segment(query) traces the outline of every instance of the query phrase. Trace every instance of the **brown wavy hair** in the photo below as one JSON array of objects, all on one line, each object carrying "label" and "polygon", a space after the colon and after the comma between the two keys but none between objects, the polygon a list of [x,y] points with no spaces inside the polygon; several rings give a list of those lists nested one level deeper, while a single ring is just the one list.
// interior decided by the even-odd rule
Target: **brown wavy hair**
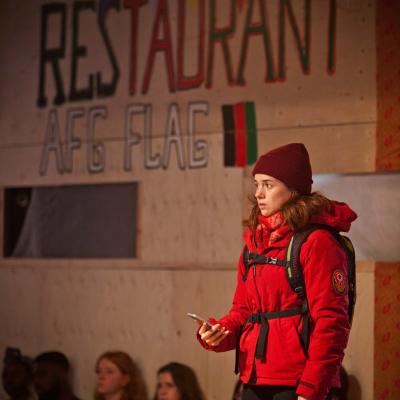
[{"label": "brown wavy hair", "polygon": [[[285,222],[291,229],[295,231],[305,226],[309,223],[312,216],[322,211],[331,212],[331,205],[329,200],[319,192],[314,192],[308,195],[301,195],[296,192],[292,192],[291,198],[285,203],[281,209]],[[258,222],[258,215],[260,215],[260,210],[255,197],[253,194],[248,197],[252,204],[252,208],[248,219],[244,221],[244,225],[248,227],[253,231],[257,228]]]},{"label": "brown wavy hair", "polygon": [[[124,388],[121,400],[148,400],[147,389],[140,370],[138,366],[127,353],[120,351],[108,351],[99,356],[96,365],[96,370],[101,360],[105,359],[116,365],[121,372],[129,377],[129,382]],[[95,389],[94,400],[104,400],[104,396],[100,395]]]},{"label": "brown wavy hair", "polygon": [[[181,400],[206,400],[206,399],[202,391],[195,373],[192,368],[186,365],[175,362],[171,362],[161,367],[157,372],[157,374],[165,373],[167,372],[171,374],[173,380],[179,391]],[[157,400],[157,390],[154,397],[154,400]]]}]

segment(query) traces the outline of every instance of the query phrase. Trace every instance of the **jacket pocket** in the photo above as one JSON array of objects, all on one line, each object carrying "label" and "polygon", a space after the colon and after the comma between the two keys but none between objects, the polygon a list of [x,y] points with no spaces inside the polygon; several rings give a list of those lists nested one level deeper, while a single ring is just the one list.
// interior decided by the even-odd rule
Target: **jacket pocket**
[{"label": "jacket pocket", "polygon": [[239,369],[242,374],[250,374],[251,372],[252,361],[254,356],[255,343],[256,337],[255,326],[250,324],[246,324],[243,328],[240,339],[239,344]]},{"label": "jacket pocket", "polygon": [[307,355],[303,346],[300,334],[296,325],[297,319],[291,318],[283,322],[287,346],[285,348],[286,353],[289,358],[295,365],[300,366],[304,365],[307,359]]},{"label": "jacket pocket", "polygon": [[256,360],[256,368],[258,377],[274,380],[284,381],[291,385],[298,380],[304,367],[306,359],[300,344],[295,322],[299,322],[299,318],[295,317],[275,319],[269,321],[269,331],[267,341],[267,351],[265,360]]}]

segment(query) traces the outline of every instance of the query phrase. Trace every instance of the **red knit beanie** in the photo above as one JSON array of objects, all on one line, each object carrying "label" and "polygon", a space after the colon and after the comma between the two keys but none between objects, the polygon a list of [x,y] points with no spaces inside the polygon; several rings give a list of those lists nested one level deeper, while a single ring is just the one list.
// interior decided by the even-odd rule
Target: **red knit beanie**
[{"label": "red knit beanie", "polygon": [[302,194],[311,194],[312,177],[312,173],[309,155],[303,143],[292,143],[281,147],[276,148],[259,157],[252,171],[253,175],[258,174],[263,174],[271,176],[283,182],[289,189],[293,189]]}]

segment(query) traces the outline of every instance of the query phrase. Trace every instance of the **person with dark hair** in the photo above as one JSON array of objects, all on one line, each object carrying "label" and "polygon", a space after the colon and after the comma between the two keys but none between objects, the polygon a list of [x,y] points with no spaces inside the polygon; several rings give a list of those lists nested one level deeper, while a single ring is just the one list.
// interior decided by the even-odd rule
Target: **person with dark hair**
[{"label": "person with dark hair", "polygon": [[332,395],[332,399],[330,400],[347,400],[348,398],[349,386],[349,376],[347,372],[343,366],[341,366],[340,371],[340,379],[341,387],[336,389],[333,393]]},{"label": "person with dark hair", "polygon": [[32,388],[32,382],[33,378],[32,371],[32,360],[28,357],[23,355],[19,349],[7,347],[4,359],[4,365],[2,373],[2,384],[5,391],[10,397],[11,400],[33,400],[35,397]]},{"label": "person with dark hair", "polygon": [[109,351],[102,354],[98,359],[96,363],[96,373],[97,379],[94,400],[148,400],[147,389],[140,370],[138,366],[134,361],[127,353],[120,351]]},{"label": "person with dark hair", "polygon": [[80,400],[73,392],[69,377],[70,369],[70,364],[67,357],[63,353],[56,351],[50,351],[39,354],[34,360],[34,387],[39,399],[40,400]]},{"label": "person with dark hair", "polygon": [[234,389],[232,397],[232,400],[242,400],[243,390],[243,383],[239,378],[236,383]]},{"label": "person with dark hair", "polygon": [[239,260],[237,284],[232,307],[228,314],[219,320],[211,319],[211,327],[204,322],[197,333],[198,340],[207,350],[222,351],[237,349],[237,369],[244,384],[243,400],[293,399],[298,400],[323,400],[331,398],[330,390],[340,387],[339,371],[349,336],[353,293],[354,251],[347,240],[338,233],[347,232],[357,216],[346,204],[330,200],[319,193],[311,191],[312,183],[312,173],[308,152],[302,143],[292,143],[272,150],[258,158],[253,170],[254,183],[253,208],[246,224],[245,241],[246,245]]},{"label": "person with dark hair", "polygon": [[160,368],[157,372],[158,380],[154,400],[205,400],[205,397],[202,391],[195,373],[192,368],[184,364],[174,362],[170,362]]}]

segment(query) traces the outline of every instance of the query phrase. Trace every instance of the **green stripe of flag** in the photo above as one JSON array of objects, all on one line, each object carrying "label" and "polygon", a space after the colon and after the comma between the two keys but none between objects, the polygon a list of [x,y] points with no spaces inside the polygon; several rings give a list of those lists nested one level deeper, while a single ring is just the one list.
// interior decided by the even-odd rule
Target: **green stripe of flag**
[{"label": "green stripe of flag", "polygon": [[247,141],[247,164],[250,165],[255,163],[257,159],[257,136],[256,119],[254,103],[252,102],[245,102],[246,121]]}]

